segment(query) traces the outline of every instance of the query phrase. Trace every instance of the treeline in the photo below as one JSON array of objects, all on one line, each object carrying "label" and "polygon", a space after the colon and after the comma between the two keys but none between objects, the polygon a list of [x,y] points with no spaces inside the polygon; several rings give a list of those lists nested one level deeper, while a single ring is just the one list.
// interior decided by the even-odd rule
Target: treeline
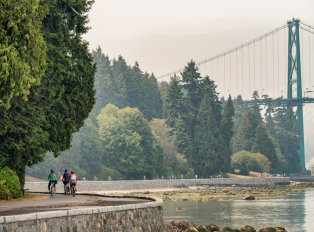
[{"label": "treeline", "polygon": [[[189,62],[181,74],[182,77],[173,76],[169,83],[164,82],[158,83],[154,75],[142,72],[137,62],[132,66],[128,65],[122,56],[112,60],[98,48],[93,53],[94,61],[97,65],[97,72],[95,77],[96,103],[88,119],[78,133],[74,134],[72,142],[72,148],[64,152],[55,160],[51,154],[47,154],[46,162],[27,170],[30,175],[41,177],[46,175],[53,166],[60,176],[65,169],[74,170],[81,177],[92,179],[96,175],[99,179],[106,180],[110,175],[112,179],[142,179],[144,175],[148,178],[152,178],[157,175],[167,177],[184,175],[185,179],[197,176],[207,178],[212,175],[223,174],[237,170],[244,174],[250,171],[284,173],[294,173],[300,170],[300,162],[298,153],[299,145],[296,116],[291,107],[280,105],[279,98],[276,105],[271,105],[267,95],[260,99],[257,92],[253,92],[253,104],[249,106],[244,104],[240,95],[232,100],[230,96],[227,100],[223,98],[219,99],[215,84],[208,76],[202,77],[193,61]],[[259,101],[266,101],[265,115],[261,115],[262,109]]]},{"label": "treeline", "polygon": [[[238,96],[234,101],[235,112],[234,123],[234,137],[232,138],[231,145],[234,154],[241,151],[247,151],[253,153],[261,153],[267,158],[270,163],[270,172],[275,173],[286,173],[286,174],[299,172],[301,168],[300,163],[300,157],[298,152],[299,148],[299,140],[298,135],[299,133],[296,115],[292,108],[281,103],[281,98],[277,99],[276,104],[272,104],[269,97],[264,94],[260,100],[257,90],[252,95],[252,99],[253,103],[250,107],[243,103],[242,97]],[[265,114],[261,115],[262,109],[260,104],[263,100]],[[246,155],[244,159],[249,159]],[[257,168],[257,172],[261,168]]]},{"label": "treeline", "polygon": [[128,65],[122,56],[112,60],[102,52],[100,48],[92,52],[97,69],[95,79],[96,103],[88,119],[78,133],[74,134],[72,142],[72,148],[62,153],[57,159],[53,159],[51,154],[47,154],[46,162],[42,163],[31,169],[27,169],[27,173],[34,176],[39,177],[45,176],[53,166],[58,175],[61,175],[65,169],[74,170],[80,177],[85,177],[91,180],[95,175],[101,179],[108,179],[108,175],[113,179],[138,179],[143,178],[144,174],[147,178],[151,178],[157,173],[161,173],[163,169],[164,165],[163,149],[160,140],[152,130],[148,122],[153,118],[160,118],[162,114],[162,103],[158,83],[154,75],[142,72],[137,61],[132,67]]}]

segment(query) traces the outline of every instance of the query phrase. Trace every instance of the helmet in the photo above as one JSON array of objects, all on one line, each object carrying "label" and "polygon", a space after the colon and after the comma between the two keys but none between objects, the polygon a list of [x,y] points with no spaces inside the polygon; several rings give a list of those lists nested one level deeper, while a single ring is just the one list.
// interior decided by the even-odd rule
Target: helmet
[{"label": "helmet", "polygon": [[51,170],[51,173],[54,173],[54,170]]}]

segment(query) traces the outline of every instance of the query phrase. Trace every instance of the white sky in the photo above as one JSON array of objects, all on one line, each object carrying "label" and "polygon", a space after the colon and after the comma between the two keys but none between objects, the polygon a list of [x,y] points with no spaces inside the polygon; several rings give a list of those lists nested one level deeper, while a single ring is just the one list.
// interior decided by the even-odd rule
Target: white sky
[{"label": "white sky", "polygon": [[85,38],[113,38],[122,34],[155,27],[186,23],[203,23],[215,19],[229,17],[239,17],[262,18],[268,19],[273,18],[284,18],[289,19],[293,17],[298,18],[313,18],[314,14],[314,0],[95,0],[92,10],[89,14],[90,18],[90,25],[92,28],[89,33]]}]

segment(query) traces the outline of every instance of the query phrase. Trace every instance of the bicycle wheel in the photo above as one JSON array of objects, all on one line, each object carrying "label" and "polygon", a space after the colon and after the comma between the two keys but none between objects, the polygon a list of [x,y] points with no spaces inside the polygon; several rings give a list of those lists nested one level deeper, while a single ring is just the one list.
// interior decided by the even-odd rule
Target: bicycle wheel
[{"label": "bicycle wheel", "polygon": [[75,196],[75,185],[72,185],[73,187],[72,192],[74,198]]}]

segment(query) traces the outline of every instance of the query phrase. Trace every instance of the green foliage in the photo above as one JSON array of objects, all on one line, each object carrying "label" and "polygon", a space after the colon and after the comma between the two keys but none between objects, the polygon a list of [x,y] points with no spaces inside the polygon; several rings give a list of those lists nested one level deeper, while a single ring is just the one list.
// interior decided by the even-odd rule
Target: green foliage
[{"label": "green foliage", "polygon": [[176,138],[175,143],[177,150],[178,153],[181,154],[191,163],[192,159],[192,144],[188,133],[186,129],[186,126],[180,115],[179,116],[175,121],[174,130],[174,134]]},{"label": "green foliage", "polygon": [[10,100],[15,96],[23,95],[23,99],[27,101],[27,96],[31,93],[29,88],[33,85],[38,85],[46,69],[46,44],[40,32],[42,24],[41,24],[48,11],[47,4],[40,4],[41,0],[28,1],[30,0],[4,0],[0,2],[0,42],[0,107],[10,108]]},{"label": "green foliage", "polygon": [[158,141],[158,139],[152,132],[148,123],[144,118],[142,113],[137,108],[132,108],[118,109],[115,105],[109,104],[104,108],[103,108],[97,118],[99,122],[99,132],[102,144],[104,154],[101,161],[108,166],[118,171],[129,178],[129,177],[140,178],[144,174],[150,178],[152,178],[156,172],[161,172],[160,167],[157,162],[163,157],[162,149],[158,147],[162,145]]},{"label": "green foliage", "polygon": [[5,167],[0,170],[0,200],[7,200],[14,199],[22,197],[21,185],[20,184],[19,179],[15,172],[8,168],[9,167]]},{"label": "green foliage", "polygon": [[95,92],[93,88],[95,71],[96,67],[92,63],[92,56],[88,50],[88,44],[82,37],[88,30],[87,24],[89,15],[85,14],[90,10],[93,1],[80,0],[75,1],[46,0],[43,4],[47,4],[49,9],[49,14],[43,19],[41,32],[47,46],[46,56],[47,64],[46,73],[42,76],[40,85],[31,87],[27,102],[23,100],[21,96],[11,98],[11,107],[7,110],[0,107],[0,141],[5,141],[0,144],[0,157],[4,157],[1,166],[7,166],[16,172],[20,179],[21,186],[24,185],[25,166],[31,166],[42,161],[45,153],[51,150],[56,157],[63,151],[70,148],[73,133],[77,132],[83,125],[84,121],[88,116],[95,102],[94,96]]},{"label": "green foliage", "polygon": [[119,172],[117,170],[111,169],[107,167],[105,167],[105,166],[101,168],[101,170],[97,176],[99,180],[108,180],[109,175],[111,178],[111,180],[118,180],[123,179],[123,175]]},{"label": "green foliage", "polygon": [[251,156],[257,160],[261,166],[263,170],[262,171],[267,173],[271,170],[270,169],[271,164],[269,160],[266,156],[261,154],[262,153],[252,153]]},{"label": "green foliage", "polygon": [[235,135],[233,147],[233,152],[235,153],[239,151],[245,150],[246,151],[251,151],[254,144],[255,135],[258,124],[256,117],[255,111],[253,110],[249,110],[247,111],[246,111],[241,121],[241,124],[236,135]]},{"label": "green foliage", "polygon": [[261,165],[255,157],[251,155],[251,153],[247,151],[239,151],[232,156],[232,160],[231,164],[233,169],[240,170],[240,173],[244,175],[247,175],[249,171],[261,172],[263,171],[263,167]]},{"label": "green foliage", "polygon": [[221,135],[219,132],[219,125],[214,114],[218,112],[213,111],[212,103],[215,104],[210,100],[206,94],[201,104],[197,118],[198,123],[195,129],[195,138],[194,145],[195,145],[192,158],[193,158],[193,165],[196,175],[207,177],[213,174],[219,173],[222,167],[221,157],[220,153],[222,146],[226,146]]},{"label": "green foliage", "polygon": [[234,111],[233,102],[230,95],[226,103],[225,104],[221,122],[220,125],[220,133],[222,137],[224,144],[221,148],[221,157],[223,165],[222,166],[222,171],[225,172],[229,171],[231,167],[231,156],[232,152],[230,148],[231,138],[232,140],[233,134],[233,121]]},{"label": "green foliage", "polygon": [[163,107],[163,115],[166,120],[166,122],[170,127],[174,127],[176,119],[178,119],[180,114],[184,114],[184,102],[182,90],[182,86],[180,85],[179,78],[175,76],[171,77],[169,86],[168,87],[165,96],[165,101]]},{"label": "green foliage", "polygon": [[276,167],[278,164],[278,159],[275,148],[273,144],[266,131],[264,124],[261,124],[256,128],[255,141],[252,151],[253,152],[259,152],[267,157],[271,163],[271,168],[276,168]]}]

